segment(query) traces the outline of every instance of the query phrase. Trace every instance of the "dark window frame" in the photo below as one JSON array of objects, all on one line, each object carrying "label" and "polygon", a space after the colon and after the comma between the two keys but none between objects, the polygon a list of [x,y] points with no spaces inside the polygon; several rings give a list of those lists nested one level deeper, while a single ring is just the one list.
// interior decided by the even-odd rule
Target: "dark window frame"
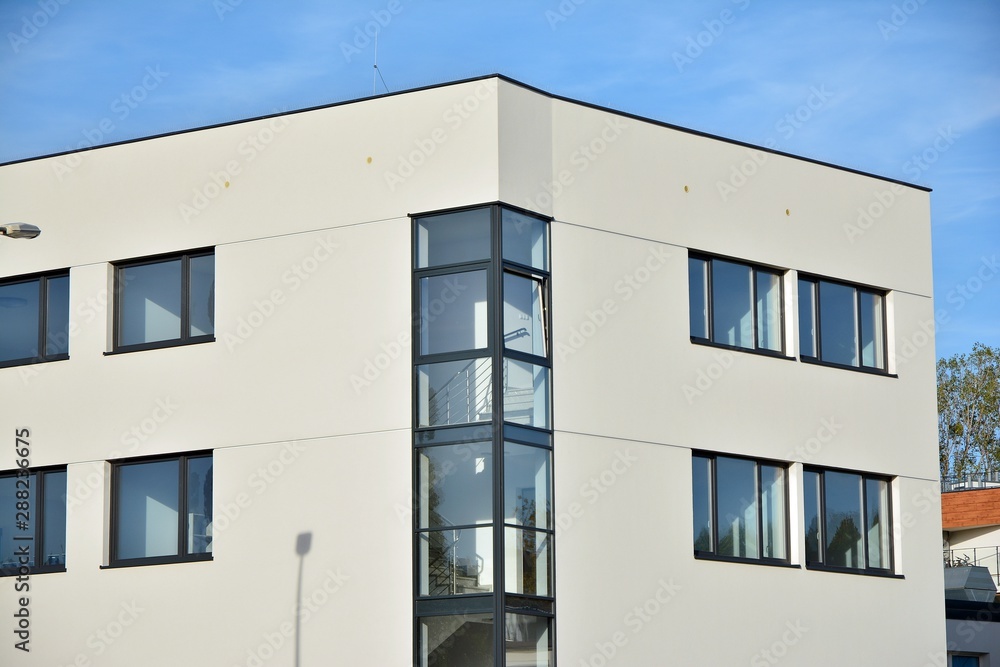
[{"label": "dark window frame", "polygon": [[[104,354],[108,355],[174,347],[211,342],[216,340],[214,329],[214,305],[215,289],[214,274],[212,291],[213,309],[213,333],[197,336],[190,335],[191,288],[190,271],[190,261],[194,258],[209,256],[215,257],[215,247],[211,247],[168,253],[113,263],[114,271],[113,281],[114,287],[113,338],[112,351]],[[121,343],[121,330],[123,323],[123,298],[125,293],[122,277],[124,270],[174,261],[181,261],[180,308],[180,334],[177,338],[127,345]]]},{"label": "dark window frame", "polygon": [[[187,535],[187,506],[188,460],[210,458],[214,467],[214,451],[208,450],[164,456],[160,455],[111,461],[111,506],[109,540],[109,563],[106,568],[113,568],[209,561],[214,559],[214,550],[202,553],[186,553]],[[121,469],[127,466],[160,463],[158,462],[178,461],[178,517],[177,554],[134,558],[118,558],[118,538],[121,527],[118,506],[120,495]],[[213,494],[212,505],[214,514],[215,499]]]},{"label": "dark window frame", "polygon": [[[903,578],[895,573],[895,537],[894,533],[892,491],[894,478],[887,475],[837,468],[804,465],[803,470],[803,491],[805,495],[811,491],[805,487],[805,472],[818,474],[819,492],[817,512],[819,561],[808,560],[808,549],[806,542],[809,529],[803,512],[803,561],[807,569],[814,570],[895,578]],[[825,472],[840,473],[861,476],[861,516],[863,529],[861,533],[864,545],[862,550],[865,566],[857,568],[829,565],[824,562],[827,548],[826,523],[826,493]],[[889,566],[885,568],[871,567],[868,563],[869,554],[867,533],[868,517],[868,492],[866,483],[869,479],[887,483],[886,504],[886,516],[889,522],[888,531],[889,541],[886,552],[888,556]]]},{"label": "dark window frame", "polygon": [[[802,272],[797,275],[796,293],[797,295],[803,282],[812,284],[814,306],[814,310],[811,314],[815,319],[815,339],[814,343],[816,355],[802,355],[801,334],[799,344],[799,358],[801,362],[884,376],[898,377],[889,372],[888,323],[888,312],[887,303],[889,290],[864,285]],[[820,283],[827,283],[853,289],[853,305],[856,322],[856,353],[859,365],[844,364],[822,359],[822,337]],[[862,361],[862,334],[863,326],[860,300],[862,292],[881,297],[881,342],[883,353],[883,367],[865,366]],[[800,332],[803,313],[802,304],[799,299],[798,308],[798,322],[796,328]]]},{"label": "dark window frame", "polygon": [[[799,568],[797,564],[791,562],[790,517],[790,464],[784,461],[700,450],[692,450],[692,467],[696,457],[710,460],[710,499],[711,541],[712,551],[693,549],[694,557],[698,559],[751,564]],[[755,558],[718,554],[719,534],[719,521],[717,515],[717,493],[718,485],[716,460],[720,457],[748,461],[755,463],[755,489],[757,552],[762,555]],[[764,537],[761,495],[763,488],[761,477],[761,465],[783,468],[784,472],[784,528],[783,533],[785,558],[763,557],[763,541]]]},{"label": "dark window frame", "polygon": [[[706,332],[709,337],[701,337],[690,334],[691,326],[689,313],[689,333],[691,343],[784,359],[794,359],[787,355],[785,304],[785,279],[788,269],[780,268],[729,257],[710,254],[689,250],[688,255],[688,267],[692,260],[699,260],[707,263],[706,279]],[[713,286],[713,276],[712,265],[713,259],[747,267],[751,270],[750,280],[751,292],[750,309],[752,320],[753,347],[749,348],[716,341],[712,338],[714,329]],[[757,271],[775,274],[779,277],[779,326],[780,350],[775,350],[761,347],[758,340],[757,289]],[[688,299],[690,300],[690,283],[688,289]]]},{"label": "dark window frame", "polygon": [[[35,482],[28,482],[36,484],[33,489],[34,503],[30,510],[32,516],[42,517],[38,519],[30,519],[29,523],[34,529],[33,539],[30,543],[30,550],[37,563],[29,568],[29,575],[63,572],[67,570],[66,563],[54,565],[38,564],[38,556],[45,551],[44,533],[47,523],[45,511],[45,477],[50,473],[67,473],[67,466],[63,465],[0,472],[0,478],[16,478],[28,476],[41,481]],[[0,567],[0,577],[15,576],[19,574],[18,568],[8,569]],[[66,526],[64,522],[63,531],[65,536]],[[67,497],[68,495],[68,473],[67,475]],[[62,554],[65,562],[67,554]],[[65,516],[68,520],[68,508]]]},{"label": "dark window frame", "polygon": [[65,360],[69,359],[68,343],[70,326],[69,319],[69,313],[67,313],[67,330],[64,334],[67,338],[67,352],[63,353],[51,354],[46,353],[47,345],[50,335],[48,329],[48,302],[49,298],[48,281],[52,279],[63,278],[69,279],[69,269],[53,271],[0,279],[0,287],[10,285],[34,282],[39,282],[39,301],[38,324],[39,336],[37,341],[36,352],[35,356],[2,361],[0,361],[0,368],[4,368]]}]

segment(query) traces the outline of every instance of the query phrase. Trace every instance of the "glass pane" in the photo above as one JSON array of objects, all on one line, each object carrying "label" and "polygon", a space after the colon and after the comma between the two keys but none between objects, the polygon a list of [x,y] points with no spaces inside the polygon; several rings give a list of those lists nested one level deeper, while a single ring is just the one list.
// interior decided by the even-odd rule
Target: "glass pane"
[{"label": "glass pane", "polygon": [[855,298],[855,288],[827,282],[819,282],[820,324],[820,358],[824,361],[854,366],[858,366],[857,351],[857,328]]},{"label": "glass pane", "polygon": [[819,520],[820,479],[817,473],[806,470],[803,474],[804,496],[805,551],[807,563],[820,563],[821,544],[822,537],[820,519]]},{"label": "glass pane", "polygon": [[884,356],[883,299],[881,295],[861,291],[860,296],[861,334],[861,343],[862,365],[866,367],[885,369]]},{"label": "glass pane", "polygon": [[68,354],[69,326],[69,276],[59,276],[47,279],[46,312],[46,355]]},{"label": "glass pane", "polygon": [[487,358],[421,365],[417,367],[417,391],[418,425],[431,426],[487,421],[492,418],[491,361]]},{"label": "glass pane", "polygon": [[130,345],[181,338],[181,261],[177,259],[158,263],[119,269],[120,310],[119,315],[119,345]]},{"label": "glass pane", "polygon": [[418,495],[417,499],[418,527],[423,528],[437,528],[451,526],[483,524],[492,522],[493,459],[489,442],[472,443],[422,448],[417,451]]},{"label": "glass pane", "polygon": [[708,301],[707,288],[707,262],[697,258],[689,258],[688,266],[689,288],[689,302],[690,336],[708,339],[708,314],[707,305]]},{"label": "glass pane", "polygon": [[549,428],[549,368],[508,359],[504,359],[503,393],[503,409],[505,421],[542,428]]},{"label": "glass pane", "polygon": [[875,479],[865,479],[867,504],[866,511],[868,557],[868,567],[889,569],[890,565],[891,537],[888,492],[889,487],[887,481]]},{"label": "glass pane", "polygon": [[755,275],[756,285],[757,346],[762,349],[781,351],[782,347],[781,275],[758,270]]},{"label": "glass pane", "polygon": [[419,533],[418,542],[420,570],[419,575],[419,593],[424,596],[442,596],[491,593],[493,589],[493,530],[490,525],[478,528],[438,530]]},{"label": "glass pane", "polygon": [[756,465],[753,461],[723,457],[716,457],[716,484],[718,527],[718,555],[752,558],[758,558]]},{"label": "glass pane", "polygon": [[543,532],[506,527],[505,532],[505,588],[508,593],[543,596],[553,595],[552,582],[552,565],[551,534]]},{"label": "glass pane", "polygon": [[193,257],[189,259],[190,283],[190,313],[189,336],[214,335],[214,287],[215,259],[213,254]]},{"label": "glass pane", "polygon": [[760,468],[761,480],[761,509],[763,533],[762,538],[762,557],[773,558],[783,559],[787,557],[786,544],[786,470],[781,467],[761,464]]},{"label": "glass pane", "polygon": [[693,505],[694,527],[694,550],[699,551],[709,552],[713,550],[712,540],[711,467],[711,460],[705,457],[693,456],[692,462]]},{"label": "glass pane", "polygon": [[213,549],[213,474],[213,457],[197,457],[188,460],[187,503],[187,553],[211,553]]},{"label": "glass pane", "polygon": [[506,209],[502,209],[502,254],[504,260],[515,262],[542,270],[548,270],[548,222]]},{"label": "glass pane", "polygon": [[419,278],[420,304],[420,354],[429,354],[486,348],[488,344],[487,303],[487,272],[483,270]]},{"label": "glass pane", "polygon": [[951,667],[980,667],[980,661],[978,656],[963,656],[953,655],[951,658]]},{"label": "glass pane", "polygon": [[751,286],[751,267],[720,260],[712,260],[712,286],[713,342],[749,348],[753,347],[752,299]]},{"label": "glass pane", "polygon": [[808,357],[817,357],[817,352],[815,336],[816,324],[815,283],[808,281],[800,280],[798,284],[799,343],[799,351],[801,356]]},{"label": "glass pane", "polygon": [[481,208],[472,210],[418,218],[416,228],[416,263],[418,268],[489,259],[491,255],[490,246],[490,208]]},{"label": "glass pane", "polygon": [[508,349],[546,357],[548,347],[546,313],[546,292],[545,283],[539,279],[530,278],[510,273],[504,273],[504,310],[503,315],[504,347]]},{"label": "glass pane", "polygon": [[861,512],[861,476],[853,474],[826,471],[824,474],[825,504],[826,565],[853,568],[863,567],[863,542]]},{"label": "glass pane", "polygon": [[494,631],[492,614],[468,614],[427,617],[419,619],[419,636],[418,663],[419,667],[493,667],[493,643]]},{"label": "glass pane", "polygon": [[39,305],[39,280],[0,286],[0,362],[34,358],[38,356],[40,316]]},{"label": "glass pane", "polygon": [[124,559],[174,555],[178,555],[179,473],[179,462],[175,460],[150,463],[125,465],[118,467],[117,528],[116,542],[118,559]]},{"label": "glass pane", "polygon": [[[17,571],[20,566],[33,566],[35,562],[35,551],[33,543],[15,539],[15,537],[32,537],[35,533],[35,488],[38,480],[34,473],[25,478],[18,478],[12,475],[0,477],[0,552],[0,570],[7,574]],[[18,548],[26,544],[31,545],[25,562],[19,561]],[[25,503],[26,510],[18,510],[17,502]],[[19,511],[25,511],[28,516],[17,516]]]},{"label": "glass pane", "polygon": [[66,566],[66,526],[67,504],[67,476],[66,471],[44,472],[44,509],[42,541],[43,552],[41,556],[40,565],[46,565]]},{"label": "glass pane", "polygon": [[551,618],[511,613],[505,613],[505,650],[507,667],[551,667],[554,663],[552,634],[550,630]]},{"label": "glass pane", "polygon": [[504,498],[505,508],[504,519],[506,523],[546,529],[553,529],[551,509],[551,452],[546,449],[507,442],[504,446]]}]

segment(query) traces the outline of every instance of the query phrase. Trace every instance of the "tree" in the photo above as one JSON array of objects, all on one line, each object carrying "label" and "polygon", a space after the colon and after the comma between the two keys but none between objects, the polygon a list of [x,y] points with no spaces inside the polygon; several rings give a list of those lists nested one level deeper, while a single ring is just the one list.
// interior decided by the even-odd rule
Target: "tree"
[{"label": "tree", "polygon": [[961,476],[976,472],[1000,472],[1000,350],[976,342],[970,354],[958,354],[946,359],[940,359],[937,364],[937,395],[940,467],[942,477]]}]

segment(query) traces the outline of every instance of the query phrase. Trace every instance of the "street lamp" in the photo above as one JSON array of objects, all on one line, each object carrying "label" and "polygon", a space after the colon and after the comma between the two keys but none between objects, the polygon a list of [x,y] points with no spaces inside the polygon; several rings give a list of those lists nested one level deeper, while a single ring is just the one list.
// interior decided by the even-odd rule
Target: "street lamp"
[{"label": "street lamp", "polygon": [[40,228],[34,225],[26,223],[11,223],[4,225],[0,225],[0,236],[12,238],[17,238],[32,239],[38,236],[41,232]]}]

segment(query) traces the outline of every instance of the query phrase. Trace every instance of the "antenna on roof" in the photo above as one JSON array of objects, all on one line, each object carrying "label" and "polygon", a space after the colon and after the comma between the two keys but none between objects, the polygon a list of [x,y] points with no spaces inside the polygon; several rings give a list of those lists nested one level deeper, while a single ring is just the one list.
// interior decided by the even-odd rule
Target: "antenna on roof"
[{"label": "antenna on roof", "polygon": [[[377,80],[380,79],[381,79],[387,93],[390,92],[379,69],[377,63],[378,33],[376,31],[375,40],[375,47],[373,79],[373,95],[377,94]],[[376,78],[376,73],[378,78]]]}]

